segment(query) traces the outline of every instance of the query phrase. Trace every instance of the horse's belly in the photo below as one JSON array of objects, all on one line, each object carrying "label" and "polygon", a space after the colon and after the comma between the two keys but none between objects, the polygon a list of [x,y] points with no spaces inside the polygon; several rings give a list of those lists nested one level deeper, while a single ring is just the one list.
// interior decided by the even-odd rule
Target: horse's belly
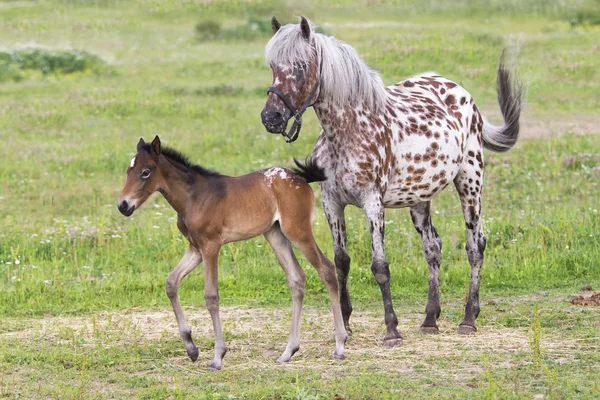
[{"label": "horse's belly", "polygon": [[453,141],[432,147],[431,142],[418,143],[409,143],[413,145],[408,147],[408,143],[403,143],[402,150],[395,153],[397,162],[393,172],[390,176],[383,200],[385,207],[394,208],[410,207],[425,201],[429,201],[446,188],[449,183],[453,181],[459,170],[462,159],[460,144]]}]

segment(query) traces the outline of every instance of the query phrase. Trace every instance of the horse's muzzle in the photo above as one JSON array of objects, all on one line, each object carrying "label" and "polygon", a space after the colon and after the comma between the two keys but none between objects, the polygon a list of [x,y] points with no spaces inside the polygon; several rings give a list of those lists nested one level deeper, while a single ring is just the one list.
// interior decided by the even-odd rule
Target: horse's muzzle
[{"label": "horse's muzzle", "polygon": [[268,132],[275,134],[280,134],[284,132],[287,126],[287,120],[281,112],[277,111],[269,111],[265,110],[261,113],[261,117],[262,123]]},{"label": "horse's muzzle", "polygon": [[127,217],[131,216],[135,210],[135,205],[130,206],[126,200],[124,200],[119,204],[118,205],[118,209],[121,213],[122,214]]}]

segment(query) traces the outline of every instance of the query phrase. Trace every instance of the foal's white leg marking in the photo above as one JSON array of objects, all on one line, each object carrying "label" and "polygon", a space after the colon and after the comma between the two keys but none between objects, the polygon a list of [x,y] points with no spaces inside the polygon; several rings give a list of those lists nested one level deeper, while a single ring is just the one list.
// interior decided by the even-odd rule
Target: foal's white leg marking
[{"label": "foal's white leg marking", "polygon": [[310,241],[294,242],[294,244],[306,257],[316,270],[327,289],[330,297],[332,308],[335,329],[334,331],[336,342],[336,347],[333,355],[334,359],[342,359],[345,357],[344,352],[344,345],[348,336],[344,326],[340,305],[340,301],[338,297],[338,284],[333,263],[327,259],[318,247],[313,237]]},{"label": "foal's white leg marking", "polygon": [[279,227],[274,227],[265,233],[264,236],[275,252],[276,256],[286,275],[288,283],[292,296],[293,303],[292,318],[292,323],[288,343],[285,350],[277,361],[281,363],[288,362],[299,347],[300,328],[302,307],[304,295],[305,281],[305,274],[298,262],[293,252],[290,241],[284,236]]},{"label": "foal's white leg marking", "polygon": [[189,246],[186,252],[174,270],[169,275],[166,282],[166,291],[172,305],[175,314],[179,329],[180,335],[186,346],[187,353],[192,361],[196,361],[198,356],[198,350],[193,341],[191,335],[191,330],[188,325],[179,300],[178,291],[182,279],[198,266],[202,261],[202,257],[198,251],[191,246]]},{"label": "foal's white leg marking", "polygon": [[219,312],[218,277],[218,255],[220,246],[216,245],[209,245],[201,251],[205,262],[204,267],[204,277],[205,281],[204,296],[207,308],[210,314],[212,321],[215,340],[214,359],[208,368],[212,370],[220,370],[222,367],[222,361],[227,349],[225,345],[222,327]]}]

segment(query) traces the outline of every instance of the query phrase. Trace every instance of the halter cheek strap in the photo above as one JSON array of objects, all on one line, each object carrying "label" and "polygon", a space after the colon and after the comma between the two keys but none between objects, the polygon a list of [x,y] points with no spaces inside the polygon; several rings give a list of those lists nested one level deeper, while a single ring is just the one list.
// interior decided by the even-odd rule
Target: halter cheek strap
[{"label": "halter cheek strap", "polygon": [[287,143],[291,143],[297,139],[302,125],[302,115],[306,110],[310,106],[314,103],[313,97],[314,98],[319,87],[319,81],[320,77],[318,76],[314,86],[309,96],[299,111],[293,105],[289,96],[277,88],[272,86],[267,89],[267,93],[274,93],[280,98],[291,112],[294,118],[294,122],[291,128],[286,134],[285,130],[282,135]]}]

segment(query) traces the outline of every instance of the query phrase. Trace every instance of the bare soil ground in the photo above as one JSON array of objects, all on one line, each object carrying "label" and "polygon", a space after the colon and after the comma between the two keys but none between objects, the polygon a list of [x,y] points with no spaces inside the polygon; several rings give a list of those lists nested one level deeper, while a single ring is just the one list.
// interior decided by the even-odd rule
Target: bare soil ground
[{"label": "bare soil ground", "polygon": [[[419,365],[440,357],[450,360],[469,359],[478,360],[485,353],[506,354],[506,362],[510,364],[510,353],[531,352],[529,343],[530,329],[484,326],[473,336],[458,336],[454,322],[440,318],[440,335],[423,335],[418,332],[420,314],[399,321],[405,341],[402,346],[390,350],[383,347],[381,341],[385,330],[379,314],[355,312],[352,319],[353,333],[346,343],[346,361],[336,362],[330,358],[334,347],[332,318],[329,312],[308,308],[304,309],[301,339],[301,349],[287,366],[276,365],[275,361],[285,347],[290,323],[290,310],[279,308],[265,308],[221,307],[221,314],[229,350],[225,358],[226,369],[304,368],[321,369],[324,374],[335,373],[335,368],[361,361],[372,368],[409,375],[418,371]],[[103,312],[92,316],[76,317],[53,317],[34,320],[20,320],[10,331],[0,334],[0,338],[18,338],[25,341],[48,341],[70,345],[71,331],[84,342],[83,346],[121,347],[135,343],[153,347],[160,353],[161,343],[165,340],[178,340],[178,330],[175,318],[171,311],[138,311],[134,309],[120,312]],[[200,351],[199,362],[200,370],[212,357],[212,325],[207,309],[202,307],[186,309],[196,343]],[[574,352],[590,344],[557,336],[544,335],[541,347],[547,357],[562,363],[573,362]],[[480,362],[464,363],[449,363],[442,372],[464,381],[482,374],[483,366]],[[196,368],[187,358],[182,342],[181,350],[171,361],[181,368]]]},{"label": "bare soil ground", "polygon": [[570,300],[570,303],[574,305],[591,306],[600,306],[600,292],[596,292],[590,295],[580,295]]}]

